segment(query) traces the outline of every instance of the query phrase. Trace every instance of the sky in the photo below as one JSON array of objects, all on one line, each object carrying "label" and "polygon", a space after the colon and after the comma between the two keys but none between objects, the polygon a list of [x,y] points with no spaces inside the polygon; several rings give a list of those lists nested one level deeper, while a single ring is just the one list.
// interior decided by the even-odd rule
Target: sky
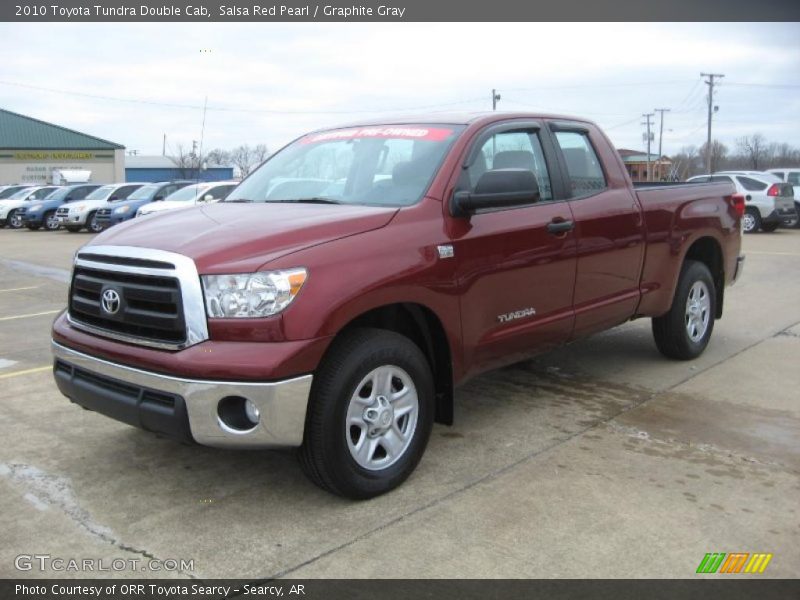
[{"label": "sky", "polygon": [[[421,24],[417,23],[262,23],[222,24],[2,23],[0,33],[5,50],[0,70],[0,107],[115,141],[140,154],[160,154],[165,133],[168,154],[202,139],[203,150],[264,143],[273,151],[309,130],[393,114],[491,110],[491,89],[496,88],[501,96],[497,110],[552,112],[587,117],[602,125],[618,148],[643,149],[644,113],[669,107],[664,117],[663,152],[670,155],[689,145],[701,146],[706,140],[706,90],[700,72],[725,74],[715,92],[714,136],[734,150],[736,138],[760,132],[770,141],[800,145],[800,23],[676,23],[672,24],[542,23]],[[657,151],[659,118],[656,112],[653,152]]]}]

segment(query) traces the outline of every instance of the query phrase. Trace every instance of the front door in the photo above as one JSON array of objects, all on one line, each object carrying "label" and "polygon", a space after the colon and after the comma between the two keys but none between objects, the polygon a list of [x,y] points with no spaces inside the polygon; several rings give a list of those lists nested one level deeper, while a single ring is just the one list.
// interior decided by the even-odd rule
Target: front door
[{"label": "front door", "polygon": [[573,324],[572,299],[576,265],[574,233],[567,228],[553,228],[554,223],[571,223],[572,217],[568,202],[563,199],[563,185],[551,178],[555,157],[549,138],[541,137],[539,127],[530,123],[524,127],[509,125],[493,128],[479,137],[469,155],[457,189],[473,191],[481,175],[488,170],[505,169],[525,169],[533,171],[539,184],[541,199],[533,204],[512,208],[481,211],[468,219],[460,218],[450,220],[461,298],[461,310],[465,365],[469,374],[525,359],[533,353],[564,342],[569,338]]}]

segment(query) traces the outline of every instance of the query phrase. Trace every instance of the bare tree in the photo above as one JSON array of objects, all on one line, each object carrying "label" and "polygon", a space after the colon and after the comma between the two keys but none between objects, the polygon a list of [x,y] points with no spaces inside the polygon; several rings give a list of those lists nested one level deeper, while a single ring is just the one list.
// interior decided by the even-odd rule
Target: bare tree
[{"label": "bare tree", "polygon": [[174,155],[170,157],[179,173],[179,177],[185,179],[191,179],[196,178],[199,168],[199,157],[193,152],[187,151],[183,145],[179,143],[176,146]]},{"label": "bare tree", "polygon": [[691,145],[682,147],[680,151],[672,157],[674,175],[680,180],[684,180],[701,172],[703,169],[701,162],[701,156],[696,146]]},{"label": "bare tree", "polygon": [[218,148],[216,148],[206,153],[205,158],[208,164],[213,165],[226,165],[230,164],[231,160],[231,152]]},{"label": "bare tree", "polygon": [[254,167],[258,165],[266,159],[268,155],[268,151],[266,145],[260,144],[254,147],[245,144],[235,148],[230,151],[230,160],[238,169],[241,177],[245,177],[251,172]]},{"label": "bare tree", "polygon": [[[715,172],[721,170],[725,164],[728,154],[728,148],[721,142],[717,140],[712,140],[711,145],[711,172]],[[706,156],[706,143],[699,150],[701,156]]]},{"label": "bare tree", "polygon": [[736,140],[736,144],[738,153],[747,159],[748,167],[754,170],[758,170],[765,167],[765,164],[768,160],[768,146],[766,140],[761,133],[756,133],[751,136],[747,136],[741,137]]}]

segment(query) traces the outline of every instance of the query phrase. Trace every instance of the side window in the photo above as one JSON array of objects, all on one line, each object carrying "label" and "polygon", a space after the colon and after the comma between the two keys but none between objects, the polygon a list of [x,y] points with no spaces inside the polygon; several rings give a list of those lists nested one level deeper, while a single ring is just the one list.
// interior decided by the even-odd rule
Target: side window
[{"label": "side window", "polygon": [[74,189],[69,195],[70,200],[80,200],[84,198],[92,191],[96,188],[88,187],[82,187]]},{"label": "side window", "polygon": [[792,172],[788,174],[788,178],[785,180],[789,183],[795,185],[800,185],[800,172]]},{"label": "side window", "polygon": [[207,192],[203,196],[207,195],[211,195],[214,200],[220,200],[226,197],[235,186],[229,185],[219,186],[213,188]]},{"label": "side window", "polygon": [[768,184],[746,177],[739,176],[737,178],[739,182],[745,190],[750,191],[762,191],[768,188]]},{"label": "side window", "polygon": [[178,185],[170,185],[165,187],[156,194],[156,196],[160,196],[162,199],[167,197],[178,189]]},{"label": "side window", "polygon": [[128,197],[131,193],[141,186],[131,185],[133,186],[125,186],[117,190],[115,194],[119,199],[124,199]]},{"label": "side window", "polygon": [[557,131],[555,137],[564,157],[570,181],[573,199],[593,194],[606,188],[607,183],[599,160],[586,133],[566,131]]},{"label": "side window", "polygon": [[525,169],[533,172],[538,182],[541,201],[549,201],[553,199],[550,179],[538,134],[530,131],[510,131],[497,134],[486,140],[467,169],[470,190],[474,190],[477,183],[483,173],[491,170],[508,169]]},{"label": "side window", "polygon": [[710,179],[711,182],[718,183],[733,183],[733,181],[731,177],[727,176],[723,176],[719,175],[720,176],[712,176]]},{"label": "side window", "polygon": [[698,177],[693,177],[689,183],[706,183],[710,182],[711,178],[707,176],[700,176]]}]

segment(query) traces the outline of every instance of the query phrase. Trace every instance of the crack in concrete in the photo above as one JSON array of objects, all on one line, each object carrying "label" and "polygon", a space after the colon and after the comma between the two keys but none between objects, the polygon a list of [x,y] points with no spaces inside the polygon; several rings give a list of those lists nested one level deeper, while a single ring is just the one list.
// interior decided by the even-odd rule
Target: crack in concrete
[{"label": "crack in concrete", "polygon": [[[17,463],[0,463],[0,476],[20,485],[28,490],[22,497],[39,510],[45,511],[52,507],[58,508],[74,523],[90,535],[123,551],[136,554],[148,559],[163,562],[151,552],[131,546],[122,542],[111,529],[94,521],[88,511],[80,505],[67,478],[47,473],[33,466]],[[179,570],[175,572],[193,579],[198,577],[192,574]]]},{"label": "crack in concrete", "polygon": [[[621,408],[618,412],[601,419],[571,434],[556,440],[551,444],[528,454],[494,471],[488,473],[462,486],[392,519],[391,520],[306,560],[258,580],[259,581],[271,581],[285,576],[336,553],[408,519],[415,515],[447,501],[479,485],[493,481],[520,465],[552,450],[603,425],[609,425],[619,417],[646,404],[684,384],[698,376],[726,362],[763,343],[775,335],[755,341],[740,350],[709,365],[704,369],[696,371],[665,389],[654,391]],[[786,331],[800,324],[799,320],[781,331]]]}]

